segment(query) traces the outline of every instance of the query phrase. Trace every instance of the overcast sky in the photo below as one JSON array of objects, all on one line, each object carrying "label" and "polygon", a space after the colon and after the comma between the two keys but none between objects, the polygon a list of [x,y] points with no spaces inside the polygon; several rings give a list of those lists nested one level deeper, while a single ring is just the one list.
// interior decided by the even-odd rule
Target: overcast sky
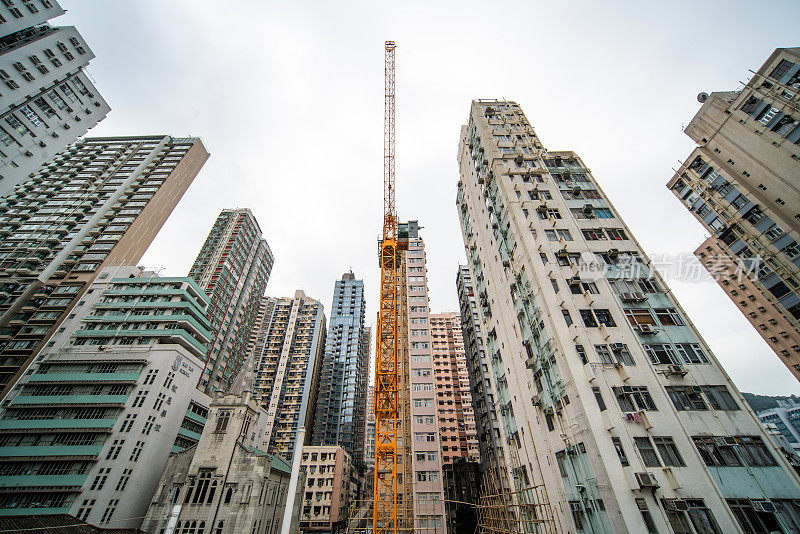
[{"label": "overcast sky", "polygon": [[[694,145],[681,131],[698,109],[698,92],[737,89],[776,47],[797,46],[800,2],[717,2],[362,2],[60,0],[67,13],[52,23],[76,25],[96,55],[88,71],[113,110],[89,135],[199,135],[212,155],[141,262],[171,275],[185,275],[220,209],[246,206],[254,212],[277,260],[266,290],[270,296],[290,296],[298,287],[330,308],[334,281],[350,268],[366,282],[368,324],[375,324],[378,277],[377,250],[382,204],[383,45],[388,38],[397,41],[397,206],[400,219],[419,219],[427,248],[432,312],[458,310],[454,275],[465,258],[455,205],[458,136],[473,98],[503,98],[519,102],[547,149],[578,152],[649,254],[690,254],[704,238],[704,230],[664,186]],[[741,390],[765,394],[798,394],[798,383],[713,281],[670,283],[678,298]]]}]

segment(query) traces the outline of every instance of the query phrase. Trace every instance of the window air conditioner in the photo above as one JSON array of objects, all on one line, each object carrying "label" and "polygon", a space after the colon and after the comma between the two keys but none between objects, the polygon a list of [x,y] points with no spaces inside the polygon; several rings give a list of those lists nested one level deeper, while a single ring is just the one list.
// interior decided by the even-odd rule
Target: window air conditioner
[{"label": "window air conditioner", "polygon": [[635,475],[636,480],[639,485],[640,489],[656,489],[660,487],[660,486],[655,477],[655,476],[650,473],[646,472],[636,472]]}]

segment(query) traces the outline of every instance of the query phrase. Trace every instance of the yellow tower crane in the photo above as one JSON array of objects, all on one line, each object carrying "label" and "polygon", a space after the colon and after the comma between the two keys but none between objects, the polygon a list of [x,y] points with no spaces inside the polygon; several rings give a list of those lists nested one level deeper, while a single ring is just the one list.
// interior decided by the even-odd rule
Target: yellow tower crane
[{"label": "yellow tower crane", "polygon": [[399,413],[398,318],[398,276],[402,250],[407,250],[407,240],[399,240],[397,218],[395,208],[395,42],[385,41],[384,157],[384,209],[383,232],[379,247],[379,258],[381,277],[377,325],[374,406],[376,426],[373,515],[373,534],[396,534],[398,526],[397,497],[397,452]]}]

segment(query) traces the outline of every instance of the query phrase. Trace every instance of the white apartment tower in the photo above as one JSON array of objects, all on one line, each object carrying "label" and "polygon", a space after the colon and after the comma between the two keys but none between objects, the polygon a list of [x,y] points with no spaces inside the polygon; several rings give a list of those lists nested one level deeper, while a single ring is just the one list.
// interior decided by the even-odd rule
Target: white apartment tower
[{"label": "white apartment tower", "polygon": [[473,101],[468,124],[462,128],[458,156],[460,171],[457,199],[467,257],[477,295],[483,347],[491,364],[496,401],[500,406],[500,436],[508,480],[514,488],[543,486],[554,514],[565,531],[601,533],[646,532],[705,533],[799,531],[800,493],[797,476],[773,445],[740,394],[586,167],[575,153],[545,150],[517,103],[499,101]]},{"label": "white apartment tower", "polygon": [[7,195],[15,185],[25,180],[42,165],[104,118],[110,110],[84,70],[95,56],[74,26],[63,27],[51,26],[47,21],[63,14],[63,10],[56,0],[4,0],[0,6],[0,127],[0,197]]}]

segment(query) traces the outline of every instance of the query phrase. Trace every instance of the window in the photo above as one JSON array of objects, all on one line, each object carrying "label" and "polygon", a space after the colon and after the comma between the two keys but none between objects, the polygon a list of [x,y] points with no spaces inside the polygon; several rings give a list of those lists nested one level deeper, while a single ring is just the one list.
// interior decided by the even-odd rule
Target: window
[{"label": "window", "polygon": [[709,360],[704,353],[699,344],[676,344],[675,346],[683,361],[688,364],[708,364]]},{"label": "window", "polygon": [[584,309],[579,311],[586,327],[596,327],[599,325],[603,325],[609,327],[615,327],[616,324],[608,309]]},{"label": "window", "polygon": [[742,465],[734,449],[735,440],[730,437],[723,438],[717,437],[696,437],[692,438],[703,460],[707,466],[718,467],[737,467]]},{"label": "window", "polygon": [[661,324],[665,326],[681,326],[685,324],[682,319],[678,313],[674,308],[658,308],[654,310],[656,315]]},{"label": "window", "polygon": [[620,438],[616,437],[612,437],[612,443],[616,451],[622,466],[628,466],[629,462],[623,448]]},{"label": "window", "polygon": [[666,436],[655,436],[652,438],[664,466],[683,467],[686,465],[682,458],[672,437]]},{"label": "window", "polygon": [[567,326],[571,326],[573,323],[569,310],[562,310],[562,313],[566,322]]},{"label": "window", "polygon": [[628,238],[623,229],[607,228],[606,231],[609,240],[627,240]]},{"label": "window", "polygon": [[646,411],[656,411],[657,409],[650,395],[646,386],[622,386],[613,388],[616,397],[621,409],[623,412]]},{"label": "window", "polygon": [[653,364],[660,365],[680,363],[671,345],[669,344],[643,344],[646,353]]},{"label": "window", "polygon": [[593,392],[597,402],[600,409],[600,411],[605,411],[607,408],[601,394],[600,388],[598,387],[593,387],[592,390]]},{"label": "window", "polygon": [[686,499],[682,500],[687,509],[685,511],[678,508],[674,499],[662,499],[662,504],[666,512],[667,519],[673,532],[678,533],[687,533],[696,532],[699,534],[722,534],[710,509],[705,506],[703,499]]},{"label": "window", "polygon": [[230,412],[220,412],[219,417],[218,415],[216,427],[214,431],[215,434],[220,434],[225,433],[230,419]]},{"label": "window", "polygon": [[731,394],[730,394],[725,385],[711,385],[709,386],[702,386],[701,388],[713,409],[717,410],[736,411],[740,409],[738,405]]},{"label": "window", "polygon": [[666,391],[677,411],[704,411],[709,409],[702,398],[700,387],[696,386],[666,386]]},{"label": "window", "polygon": [[624,309],[624,313],[629,322],[632,326],[643,325],[657,325],[656,321],[649,309]]},{"label": "window", "polygon": [[[753,533],[763,533],[784,532],[784,528],[782,528],[776,518],[776,513],[757,511],[753,506],[753,502],[749,499],[727,499],[725,500],[743,531],[748,534]],[[796,531],[792,528],[792,532]]]},{"label": "window", "polygon": [[645,437],[635,437],[634,440],[637,447],[638,448],[643,461],[646,467],[660,467],[661,464],[654,448],[649,438]]},{"label": "window", "polygon": [[559,238],[560,238],[566,241],[573,241],[573,237],[571,235],[570,231],[567,229],[557,229],[556,232]]}]

